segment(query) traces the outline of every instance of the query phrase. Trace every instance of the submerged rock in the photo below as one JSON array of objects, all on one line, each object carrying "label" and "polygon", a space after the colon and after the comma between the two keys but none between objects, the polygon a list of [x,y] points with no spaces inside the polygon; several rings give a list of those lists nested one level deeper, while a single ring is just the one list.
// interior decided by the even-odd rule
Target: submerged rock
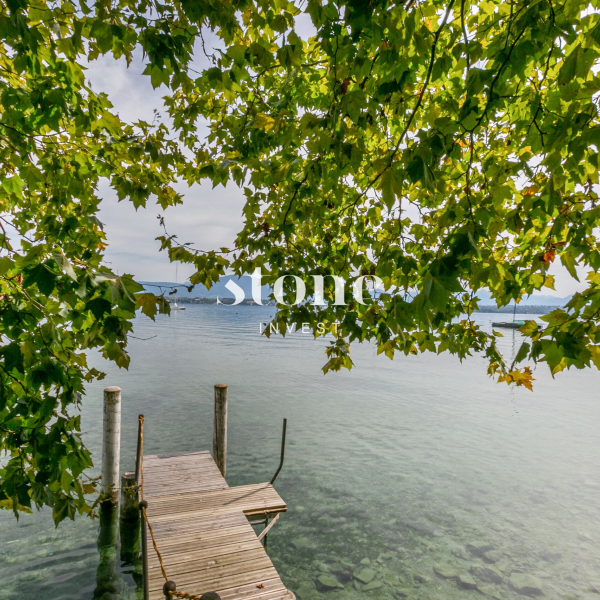
[{"label": "submerged rock", "polygon": [[451,553],[456,557],[462,560],[469,560],[471,559],[471,555],[461,546],[455,546],[451,548]]},{"label": "submerged rock", "polygon": [[331,575],[323,574],[318,577],[317,581],[320,585],[322,589],[330,590],[337,589],[343,589],[344,587],[336,578]]},{"label": "submerged rock", "polygon": [[363,592],[370,591],[381,588],[384,584],[380,581],[376,580],[375,581],[371,581],[369,584],[365,585],[362,589]]},{"label": "submerged rock", "polygon": [[315,596],[316,592],[314,585],[306,583],[301,584],[295,591],[296,596],[300,600],[307,600]]},{"label": "submerged rock", "polygon": [[395,555],[391,553],[380,553],[377,558],[377,562],[381,564],[384,562],[391,560],[396,557],[395,556]]},{"label": "submerged rock", "polygon": [[360,561],[360,563],[361,565],[368,566],[372,563],[371,562],[369,558],[365,558]]},{"label": "submerged rock", "polygon": [[414,574],[413,572],[413,577],[414,581],[421,584],[428,583],[429,581],[429,577],[421,573],[415,572]]},{"label": "submerged rock", "polygon": [[376,573],[373,569],[367,567],[361,570],[353,576],[357,579],[363,583],[367,584],[371,582],[375,577]]},{"label": "submerged rock", "polygon": [[436,575],[444,579],[455,579],[459,576],[459,572],[456,567],[448,563],[438,563],[434,565],[434,571]]},{"label": "submerged rock", "polygon": [[503,559],[499,561],[494,565],[496,569],[506,574],[510,574],[511,567],[512,567],[511,563],[507,560]]},{"label": "submerged rock", "polygon": [[478,591],[486,598],[490,598],[494,600],[502,600],[502,595],[499,588],[496,588],[496,586],[490,585],[478,585]]},{"label": "submerged rock", "polygon": [[471,575],[467,574],[461,574],[456,578],[458,586],[464,589],[474,590],[478,588],[477,582],[475,580]]},{"label": "submerged rock", "polygon": [[290,543],[293,548],[297,550],[303,550],[309,548],[313,545],[310,539],[304,536],[302,536],[292,540]]},{"label": "submerged rock", "polygon": [[542,583],[538,578],[532,575],[525,573],[513,573],[509,579],[509,584],[510,588],[521,595],[534,596],[543,596]]},{"label": "submerged rock", "polygon": [[473,567],[472,572],[474,575],[482,581],[487,583],[500,584],[503,580],[503,575],[495,568],[491,566],[486,565],[482,566],[477,566]]},{"label": "submerged rock", "polygon": [[474,541],[466,545],[466,550],[471,554],[479,557],[483,557],[483,555],[492,550],[493,550],[493,546],[486,542]]},{"label": "submerged rock", "polygon": [[496,563],[502,558],[503,554],[501,551],[497,550],[491,550],[489,551],[484,553],[483,558],[487,563]]},{"label": "submerged rock", "polygon": [[540,553],[540,556],[544,561],[549,562],[555,562],[561,559],[562,557],[562,553],[558,552],[559,551],[549,549],[544,551]]}]

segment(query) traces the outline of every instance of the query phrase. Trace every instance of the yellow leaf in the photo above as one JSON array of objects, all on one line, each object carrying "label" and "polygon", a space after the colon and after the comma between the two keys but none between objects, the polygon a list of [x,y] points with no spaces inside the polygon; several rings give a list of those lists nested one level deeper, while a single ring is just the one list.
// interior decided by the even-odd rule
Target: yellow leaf
[{"label": "yellow leaf", "polygon": [[256,116],[254,122],[254,127],[265,131],[266,132],[270,131],[273,127],[275,123],[275,120],[269,116],[261,113]]},{"label": "yellow leaf", "polygon": [[532,376],[531,367],[524,367],[523,370],[515,370],[510,372],[505,375],[499,377],[498,382],[505,382],[509,385],[514,383],[517,386],[525,386],[528,390],[533,391],[532,384],[535,380]]}]

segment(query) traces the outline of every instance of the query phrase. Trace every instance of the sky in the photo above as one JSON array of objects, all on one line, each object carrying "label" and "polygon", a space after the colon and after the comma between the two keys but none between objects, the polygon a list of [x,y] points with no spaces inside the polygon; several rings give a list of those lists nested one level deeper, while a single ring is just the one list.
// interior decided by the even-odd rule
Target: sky
[{"label": "sky", "polygon": [[[135,209],[129,201],[118,202],[114,192],[105,181],[98,190],[102,199],[99,217],[103,223],[108,243],[106,261],[117,274],[132,273],[139,281],[175,281],[176,265],[169,262],[166,252],[159,252],[160,244],[155,238],[164,233],[156,217],[160,214],[164,216],[169,233],[177,235],[180,242],[192,242],[195,247],[206,249],[218,248],[231,245],[242,225],[243,192],[231,182],[226,188],[220,185],[214,190],[210,184],[189,188],[182,184],[178,190],[186,195],[184,204],[164,210],[153,202],[149,202],[146,208]],[[138,54],[127,69],[126,61],[105,57],[88,64],[87,76],[95,90],[107,93],[117,112],[124,121],[133,122],[142,119],[152,123],[155,109],[161,111],[163,107],[162,97],[165,93],[165,88],[154,90],[148,77],[141,75],[145,65]],[[193,266],[179,265],[178,282],[185,281],[194,271]]]},{"label": "sky", "polygon": [[[225,188],[220,185],[214,189],[208,184],[187,189],[183,184],[178,191],[185,194],[184,204],[164,210],[152,202],[136,211],[128,200],[119,202],[108,184],[104,182],[98,190],[102,199],[99,218],[103,222],[108,242],[106,261],[116,274],[130,273],[139,281],[184,281],[191,276],[194,270],[192,266],[170,264],[166,252],[159,252],[160,244],[155,238],[164,233],[157,218],[159,214],[164,215],[169,233],[177,235],[181,243],[191,242],[195,248],[212,249],[231,246],[243,223],[242,212],[244,198],[242,190],[232,183]],[[152,122],[155,108],[161,112],[163,106],[162,97],[166,92],[165,88],[154,90],[148,77],[141,75],[145,64],[138,54],[128,68],[125,61],[104,57],[89,64],[87,76],[95,90],[107,93],[117,112],[124,121],[133,122],[140,119]],[[580,271],[581,284],[573,280],[557,259],[549,271],[556,277],[556,291],[545,289],[541,293],[563,297],[585,288],[585,275]],[[201,56],[201,61],[209,62]]]}]

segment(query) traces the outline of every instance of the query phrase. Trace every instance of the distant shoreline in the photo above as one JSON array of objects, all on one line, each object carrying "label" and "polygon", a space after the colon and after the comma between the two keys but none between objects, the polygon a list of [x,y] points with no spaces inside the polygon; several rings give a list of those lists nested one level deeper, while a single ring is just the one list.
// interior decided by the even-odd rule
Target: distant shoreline
[{"label": "distant shoreline", "polygon": [[[217,305],[217,298],[195,297],[183,297],[171,296],[166,298],[170,303],[184,304]],[[219,298],[219,304],[231,305],[236,301],[232,298]],[[249,299],[245,299],[238,305],[255,305],[260,306],[253,300]],[[262,299],[263,306],[274,305],[274,301],[267,299]]]},{"label": "distant shoreline", "polygon": [[[217,298],[195,297],[180,297],[172,296],[168,297],[169,303],[204,305],[217,305]],[[556,309],[562,307],[555,305],[517,305],[517,314],[537,314],[542,315],[547,314]],[[499,308],[494,305],[480,305],[479,309],[474,312],[481,313],[492,313],[513,314],[514,310],[514,305],[505,306]],[[254,300],[249,299],[245,299],[238,305],[250,306],[254,305],[259,306]],[[219,299],[219,303],[226,305],[230,305],[234,303],[234,298]],[[274,306],[273,300],[263,299],[263,306]]]},{"label": "distant shoreline", "polygon": [[[544,315],[563,307],[556,305],[518,305],[516,312],[518,314],[537,314]],[[494,305],[480,305],[478,310],[474,312],[485,313],[494,313],[513,314],[514,310],[514,305],[505,306],[499,308]]]}]

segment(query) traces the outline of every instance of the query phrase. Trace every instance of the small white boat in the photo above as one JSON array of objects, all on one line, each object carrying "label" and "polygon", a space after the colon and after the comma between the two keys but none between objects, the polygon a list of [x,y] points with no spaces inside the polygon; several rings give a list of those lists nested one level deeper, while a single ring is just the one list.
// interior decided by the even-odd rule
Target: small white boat
[{"label": "small white boat", "polygon": [[[185,310],[185,307],[180,307],[178,306],[176,300],[170,308],[172,310]],[[178,277],[178,266],[176,263],[176,268],[175,285],[177,285]],[[176,288],[175,291],[177,291]]]}]

